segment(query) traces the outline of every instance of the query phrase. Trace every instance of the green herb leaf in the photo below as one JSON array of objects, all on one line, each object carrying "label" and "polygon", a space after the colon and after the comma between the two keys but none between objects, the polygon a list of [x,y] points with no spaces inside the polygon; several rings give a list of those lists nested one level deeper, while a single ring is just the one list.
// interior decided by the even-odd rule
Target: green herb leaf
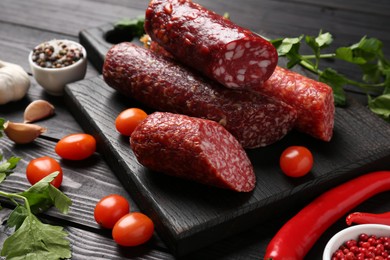
[{"label": "green herb leaf", "polygon": [[[290,68],[298,64],[319,76],[319,80],[331,86],[333,90],[335,103],[337,105],[346,105],[346,99],[343,87],[347,85],[352,85],[361,89],[366,93],[370,94],[381,95],[374,99],[370,97],[369,106],[372,111],[382,117],[388,120],[389,101],[387,95],[390,94],[390,60],[385,58],[382,50],[383,44],[380,40],[373,38],[362,37],[359,42],[346,47],[340,47],[336,49],[335,53],[321,53],[322,50],[330,45],[334,41],[332,36],[329,32],[323,33],[320,31],[317,37],[305,35],[295,38],[280,38],[269,41],[274,45],[278,52],[279,56],[285,56],[287,59],[287,67]],[[321,69],[320,62],[321,59],[333,59],[335,58],[344,61],[350,64],[357,65],[362,72],[360,81],[348,78],[331,68]],[[303,36],[307,45],[311,48],[314,54],[301,54],[299,49]]]},{"label": "green herb leaf", "polygon": [[384,119],[388,122],[390,122],[390,94],[385,94],[372,99],[369,95],[368,98],[368,106],[371,111]]},{"label": "green herb leaf", "polygon": [[300,44],[301,40],[304,36],[302,34],[300,37],[292,38],[283,38],[272,40],[271,42],[275,47],[277,50],[279,56],[284,56],[290,53],[295,55],[295,54],[299,53]]},{"label": "green herb leaf", "polygon": [[367,60],[372,60],[377,58],[378,54],[382,52],[383,44],[381,41],[375,38],[371,38],[363,37],[357,45],[353,45],[352,49],[360,56],[365,58]]},{"label": "green herb leaf", "polygon": [[22,224],[27,216],[28,216],[28,212],[26,208],[24,206],[20,205],[18,205],[11,213],[7,221],[7,225],[10,227],[15,227],[15,231],[19,229]]},{"label": "green herb leaf", "polygon": [[[11,157],[5,162],[0,163],[0,183],[6,179],[6,177],[13,173],[13,169],[16,167],[18,162],[19,162],[20,158],[16,157]],[[0,161],[1,161],[3,157],[1,154]]]},{"label": "green herb leaf", "polygon": [[53,186],[49,183],[58,175],[58,172],[54,172],[39,181],[32,186],[27,190],[18,194],[28,199],[32,213],[39,213],[44,211],[54,205],[60,212],[66,214],[69,210],[69,208],[72,203],[69,197]]},{"label": "green herb leaf", "polygon": [[6,119],[0,118],[0,139],[3,135],[2,131],[4,130],[4,126],[5,120]]},{"label": "green herb leaf", "polygon": [[66,214],[69,212],[69,207],[70,207],[72,203],[71,199],[58,189],[52,185],[49,185],[48,188],[48,192],[52,200],[54,205],[61,213]]},{"label": "green herb leaf", "polygon": [[319,77],[320,81],[325,83],[332,87],[334,95],[334,100],[336,105],[339,105],[344,106],[346,103],[346,98],[345,93],[343,87],[346,84],[347,80],[344,76],[338,73],[335,70],[328,68],[322,72]]},{"label": "green herb leaf", "polygon": [[70,243],[66,238],[68,236],[67,232],[63,231],[63,227],[55,226],[44,224],[37,218],[33,215],[29,215],[24,219],[23,223],[16,232],[5,240],[2,248],[1,255],[6,257],[8,259],[12,259],[16,260],[20,259],[58,259],[71,258]]},{"label": "green herb leaf", "polygon": [[121,33],[125,33],[128,34],[133,37],[140,37],[145,34],[144,27],[144,16],[140,16],[133,19],[130,19],[126,18],[119,21],[114,24],[114,30],[124,31]]},{"label": "green herb leaf", "polygon": [[389,67],[383,70],[384,78],[385,76],[384,85],[384,89],[383,94],[390,94],[390,64]]},{"label": "green herb leaf", "polygon": [[349,47],[341,47],[337,49],[336,48],[335,54],[336,52],[336,58],[352,63],[357,64],[365,64],[367,61],[362,57],[356,57],[353,52],[353,50]]},{"label": "green herb leaf", "polygon": [[324,33],[320,32],[318,36],[315,39],[316,44],[317,42],[318,47],[322,49],[329,46],[333,41],[333,39],[332,35],[328,32]]},{"label": "green herb leaf", "polygon": [[305,41],[308,46],[312,48],[311,49],[316,53],[319,52],[320,48],[319,44],[317,42],[315,37],[311,36],[307,36],[309,35],[305,36]]}]

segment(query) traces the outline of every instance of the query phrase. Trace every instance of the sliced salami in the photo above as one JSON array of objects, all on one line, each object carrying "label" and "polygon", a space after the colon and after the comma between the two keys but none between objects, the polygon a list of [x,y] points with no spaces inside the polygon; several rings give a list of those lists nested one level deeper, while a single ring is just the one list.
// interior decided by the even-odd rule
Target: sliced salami
[{"label": "sliced salami", "polygon": [[250,31],[235,24],[229,20],[189,0],[152,0],[146,10],[145,23],[145,31],[157,42],[181,62],[203,73],[207,76],[219,82],[228,88],[237,89],[251,89],[257,87],[270,77],[277,64],[278,58],[277,52],[273,45],[266,40]]},{"label": "sliced salami", "polygon": [[209,119],[219,123],[235,136],[244,148],[252,148],[269,145],[283,138],[292,128],[296,119],[296,111],[290,106],[282,102],[258,93],[228,89],[215,82],[205,78],[170,59],[143,48],[130,43],[121,43],[112,47],[106,55],[103,71],[103,76],[106,83],[123,94],[135,99],[156,110],[184,114],[191,116]]},{"label": "sliced salami", "polygon": [[133,151],[138,161],[146,167],[155,171],[178,177],[221,188],[229,189],[240,192],[248,192],[254,189],[256,180],[252,165],[245,152],[239,143],[227,130],[217,123],[213,121],[177,114],[162,112],[155,112],[147,117],[135,130],[131,135],[130,142]]},{"label": "sliced salami", "polygon": [[330,141],[333,135],[335,107],[332,88],[325,83],[319,82],[292,71],[277,66],[273,74],[258,90],[260,92],[279,99],[292,106],[297,110],[298,118],[295,127],[300,131],[308,134],[316,138],[326,141]]}]

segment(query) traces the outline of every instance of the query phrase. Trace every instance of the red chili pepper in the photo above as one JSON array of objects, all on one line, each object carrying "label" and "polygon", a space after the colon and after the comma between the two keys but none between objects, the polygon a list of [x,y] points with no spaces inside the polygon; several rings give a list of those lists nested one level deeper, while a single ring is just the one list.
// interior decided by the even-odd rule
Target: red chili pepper
[{"label": "red chili pepper", "polygon": [[350,214],[346,217],[346,221],[347,225],[351,225],[352,223],[361,224],[379,224],[390,225],[390,212],[383,213],[379,214],[360,212],[355,212]]},{"label": "red chili pepper", "polygon": [[315,243],[326,230],[341,217],[367,199],[381,192],[390,190],[390,171],[378,171],[358,177],[336,187],[324,193],[311,202],[286,223],[273,238],[269,244],[266,251],[265,258],[274,260],[303,259]]}]

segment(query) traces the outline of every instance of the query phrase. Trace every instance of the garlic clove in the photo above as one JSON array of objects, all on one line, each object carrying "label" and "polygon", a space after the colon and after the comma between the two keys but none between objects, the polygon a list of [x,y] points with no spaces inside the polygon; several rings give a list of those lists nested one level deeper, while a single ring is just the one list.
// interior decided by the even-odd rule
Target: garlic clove
[{"label": "garlic clove", "polygon": [[18,123],[7,121],[4,125],[4,133],[6,134],[8,138],[17,144],[25,144],[33,142],[36,138],[47,130],[46,128],[34,124]]},{"label": "garlic clove", "polygon": [[53,105],[47,101],[43,100],[36,100],[32,102],[26,107],[24,114],[24,123],[31,123],[50,116],[54,114],[55,109]]}]

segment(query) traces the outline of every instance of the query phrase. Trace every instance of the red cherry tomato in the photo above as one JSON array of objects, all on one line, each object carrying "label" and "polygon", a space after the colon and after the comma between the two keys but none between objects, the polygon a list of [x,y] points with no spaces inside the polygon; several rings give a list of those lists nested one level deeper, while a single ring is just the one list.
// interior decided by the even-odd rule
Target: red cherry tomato
[{"label": "red cherry tomato", "polygon": [[59,163],[54,159],[50,157],[46,156],[42,157],[31,160],[27,166],[26,171],[26,176],[29,182],[33,185],[45,177],[56,171],[59,171],[59,174],[55,177],[51,183],[54,187],[59,188],[62,182],[63,178],[63,172],[61,167]]},{"label": "red cherry tomato", "polygon": [[129,213],[130,207],[128,201],[123,197],[116,194],[112,194],[102,198],[96,205],[94,211],[94,217],[97,223],[101,225],[102,227],[110,229],[113,228],[116,223],[120,218]]},{"label": "red cherry tomato", "polygon": [[300,177],[305,175],[312,169],[313,163],[313,158],[312,154],[306,147],[300,146],[291,146],[284,150],[280,157],[280,166],[282,170],[287,176],[294,177]]},{"label": "red cherry tomato", "polygon": [[55,150],[58,155],[64,159],[73,160],[82,160],[87,158],[93,154],[96,150],[96,141],[94,137],[88,134],[82,133],[76,133],[78,134],[73,134],[66,136],[57,142]]},{"label": "red cherry tomato", "polygon": [[112,231],[112,235],[115,242],[120,245],[125,246],[135,246],[140,245],[148,241],[152,237],[154,230],[154,225],[151,219],[145,215],[141,213],[137,212],[132,212],[134,213],[129,213],[121,218],[115,225]]},{"label": "red cherry tomato", "polygon": [[140,109],[136,108],[130,108],[121,112],[117,117],[115,121],[115,125],[118,132],[126,136],[130,136],[134,130],[139,124],[142,121],[147,117],[147,113]]}]

